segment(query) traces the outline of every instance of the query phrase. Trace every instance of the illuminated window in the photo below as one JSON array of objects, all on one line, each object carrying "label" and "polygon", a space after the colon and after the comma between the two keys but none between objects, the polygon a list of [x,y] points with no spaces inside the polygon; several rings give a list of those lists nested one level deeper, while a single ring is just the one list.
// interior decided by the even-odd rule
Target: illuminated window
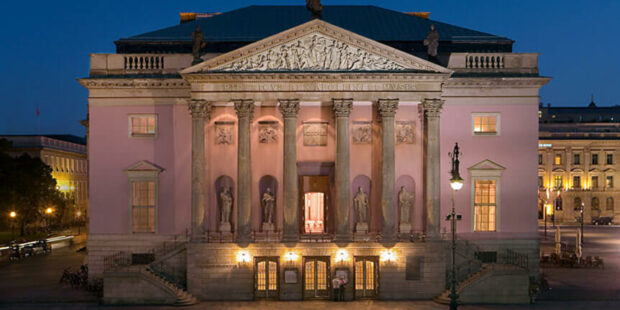
[{"label": "illuminated window", "polygon": [[304,195],[305,208],[304,209],[304,232],[307,234],[323,234],[325,226],[324,219],[324,193],[320,192],[309,192]]},{"label": "illuminated window", "polygon": [[130,133],[132,137],[151,137],[156,135],[157,125],[157,119],[156,115],[148,114],[143,114],[139,115],[130,115]]},{"label": "illuminated window", "polygon": [[613,180],[613,176],[607,176],[606,179],[606,188],[610,188],[610,189],[614,187]]},{"label": "illuminated window", "polygon": [[595,189],[599,187],[598,178],[598,176],[592,176],[591,179],[591,188],[594,188]]},{"label": "illuminated window", "polygon": [[561,165],[562,163],[562,159],[561,154],[555,154],[554,160],[554,164],[557,165]]},{"label": "illuminated window", "polygon": [[475,113],[473,116],[473,133],[476,135],[499,135],[499,114],[479,114]]},{"label": "illuminated window", "polygon": [[496,180],[475,180],[474,207],[474,231],[495,231],[496,229],[495,225],[496,215]]},{"label": "illuminated window", "polygon": [[598,165],[598,154],[592,154],[592,159],[591,161],[592,165]]},{"label": "illuminated window", "polygon": [[134,233],[155,232],[155,203],[156,189],[154,181],[136,181],[131,182],[132,190],[132,217],[133,231]]},{"label": "illuminated window", "polygon": [[554,178],[554,188],[561,188],[563,186],[562,177],[561,175],[555,175]]},{"label": "illuminated window", "polygon": [[572,187],[576,189],[582,188],[581,187],[581,180],[580,176],[573,176],[573,182]]}]

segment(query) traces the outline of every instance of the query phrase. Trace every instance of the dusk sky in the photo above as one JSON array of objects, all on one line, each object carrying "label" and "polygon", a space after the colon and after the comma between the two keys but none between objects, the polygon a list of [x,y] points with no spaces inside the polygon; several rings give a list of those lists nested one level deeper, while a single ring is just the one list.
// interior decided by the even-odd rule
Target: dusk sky
[{"label": "dusk sky", "polygon": [[[0,134],[21,134],[50,133],[84,135],[86,131],[78,122],[86,117],[87,92],[75,79],[89,75],[89,53],[115,53],[114,40],[178,24],[180,12],[224,12],[253,4],[294,5],[306,5],[304,0],[260,1],[223,0],[179,1],[160,0],[136,1],[83,1],[4,1],[0,6],[2,16],[0,31],[4,43],[0,47],[2,98],[0,117]],[[440,1],[436,0],[422,1],[388,0],[376,1],[324,0],[323,4],[375,5],[399,11],[429,11],[431,19],[515,39],[514,52],[540,52],[539,65],[541,75],[552,77],[552,81],[541,89],[541,102],[556,105],[585,106],[594,92],[596,104],[603,106],[620,104],[613,95],[618,86],[618,70],[620,66],[620,43],[618,39],[620,28],[620,1],[608,0],[586,1],[542,1],[538,0],[502,1]],[[35,115],[38,107],[41,116]]]}]

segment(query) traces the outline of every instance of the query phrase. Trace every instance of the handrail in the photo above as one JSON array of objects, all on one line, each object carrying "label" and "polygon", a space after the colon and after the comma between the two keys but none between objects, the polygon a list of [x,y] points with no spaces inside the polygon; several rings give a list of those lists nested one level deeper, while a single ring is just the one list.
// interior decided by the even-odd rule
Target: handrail
[{"label": "handrail", "polygon": [[507,264],[514,265],[523,268],[527,270],[528,268],[528,256],[525,254],[519,253],[515,251],[508,249],[506,251],[506,255],[504,261]]}]

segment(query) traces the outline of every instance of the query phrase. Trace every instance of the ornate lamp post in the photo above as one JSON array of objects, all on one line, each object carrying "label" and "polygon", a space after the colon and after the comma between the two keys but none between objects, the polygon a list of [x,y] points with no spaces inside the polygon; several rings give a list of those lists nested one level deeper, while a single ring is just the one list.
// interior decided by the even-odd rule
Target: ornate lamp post
[{"label": "ornate lamp post", "polygon": [[54,209],[50,207],[48,207],[45,211],[45,212],[47,216],[46,220],[47,224],[47,229],[49,235],[51,232],[51,218],[54,211]]},{"label": "ornate lamp post", "polygon": [[448,216],[447,219],[451,221],[452,248],[451,249],[452,258],[451,275],[451,292],[449,296],[450,298],[450,310],[456,310],[458,305],[457,303],[458,295],[456,291],[456,249],[456,221],[461,219],[461,215],[456,215],[455,209],[454,194],[463,187],[463,180],[460,176],[459,169],[459,160],[458,158],[461,153],[459,151],[458,143],[456,143],[452,153],[448,153],[451,159],[451,176],[450,183],[452,190],[451,200],[452,204],[451,212]]},{"label": "ornate lamp post", "polygon": [[13,241],[15,239],[15,235],[14,231],[15,227],[15,221],[17,214],[15,211],[11,211],[9,214],[11,225],[12,237],[11,237]]},{"label": "ornate lamp post", "polygon": [[584,220],[584,204],[585,203],[581,202],[580,209],[580,229],[581,233],[579,242],[580,242],[581,245],[583,245],[583,238]]}]

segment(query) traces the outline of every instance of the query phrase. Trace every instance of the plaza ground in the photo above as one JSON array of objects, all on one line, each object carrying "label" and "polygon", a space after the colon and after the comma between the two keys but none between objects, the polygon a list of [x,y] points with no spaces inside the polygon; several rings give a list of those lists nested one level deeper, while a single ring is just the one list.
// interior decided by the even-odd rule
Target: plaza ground
[{"label": "plaza ground", "polygon": [[[585,227],[584,244],[584,255],[601,256],[605,262],[605,269],[576,269],[549,267],[540,270],[547,275],[551,290],[538,297],[538,303],[531,305],[466,305],[458,308],[466,310],[503,309],[620,309],[620,226],[603,227]],[[75,290],[66,285],[59,285],[58,281],[65,267],[78,268],[83,262],[86,253],[75,251],[83,245],[77,245],[70,248],[57,249],[51,255],[33,257],[17,262],[0,264],[0,309],[91,309],[98,308],[121,309],[179,309],[178,307],[158,306],[100,306],[95,296],[83,290]],[[359,301],[339,303],[326,301],[308,302],[206,302],[183,309],[269,309],[273,310],[286,309],[306,310],[315,309],[356,309],[413,309],[424,310],[447,309],[447,306],[437,304],[431,301]],[[545,253],[553,250],[554,230],[549,228],[547,240],[541,240],[541,248]],[[576,227],[562,227],[562,236],[564,241],[574,244]]]}]

